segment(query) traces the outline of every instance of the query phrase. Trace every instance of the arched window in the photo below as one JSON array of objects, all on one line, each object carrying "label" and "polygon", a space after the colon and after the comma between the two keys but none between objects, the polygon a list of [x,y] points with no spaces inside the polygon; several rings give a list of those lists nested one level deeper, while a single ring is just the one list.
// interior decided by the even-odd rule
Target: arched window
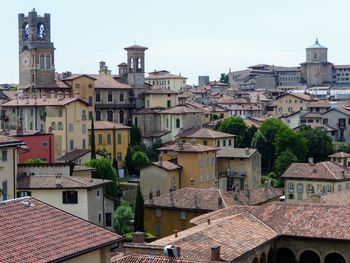
[{"label": "arched window", "polygon": [[29,25],[28,23],[24,23],[23,26],[23,36],[24,40],[28,40],[29,38]]},{"label": "arched window", "polygon": [[96,121],[100,121],[101,119],[101,111],[97,110],[96,113]]},{"label": "arched window", "polygon": [[46,54],[45,60],[46,68],[46,69],[50,69],[51,67],[51,55],[50,54]]},{"label": "arched window", "polygon": [[122,123],[123,125],[124,121],[124,112],[122,109],[119,114],[119,123]]},{"label": "arched window", "polygon": [[45,68],[45,58],[44,54],[40,54],[40,58],[39,56],[40,60],[39,58],[40,68],[43,69]]},{"label": "arched window", "polygon": [[141,58],[138,58],[137,61],[137,69],[140,70],[142,69],[142,62]]},{"label": "arched window", "polygon": [[41,23],[40,22],[37,26],[37,36],[39,39],[43,39],[45,36],[45,28],[43,24]]},{"label": "arched window", "polygon": [[107,120],[111,122],[113,122],[113,111],[109,110],[111,111],[108,111]]},{"label": "arched window", "polygon": [[270,263],[274,263],[274,252],[272,248],[271,247],[268,253],[268,258],[267,262]]},{"label": "arched window", "polygon": [[275,263],[296,263],[296,260],[295,255],[290,249],[286,248],[279,248],[276,253],[276,258]]},{"label": "arched window", "polygon": [[337,253],[332,253],[328,254],[325,258],[325,263],[346,263],[346,262],[343,256]]},{"label": "arched window", "polygon": [[262,253],[260,257],[260,259],[259,263],[266,263],[266,254],[264,253]]},{"label": "arched window", "polygon": [[180,120],[178,117],[176,120],[176,128],[180,128]]},{"label": "arched window", "polygon": [[56,123],[54,122],[51,123],[51,128],[52,130],[56,130]]},{"label": "arched window", "polygon": [[63,130],[63,123],[62,122],[58,122],[58,130]]},{"label": "arched window", "polygon": [[309,250],[305,250],[300,256],[300,258],[299,262],[302,263],[320,263],[320,259],[317,253],[313,251]]},{"label": "arched window", "polygon": [[134,60],[135,59],[131,58],[129,60],[129,68],[132,73],[132,69],[134,68]]}]

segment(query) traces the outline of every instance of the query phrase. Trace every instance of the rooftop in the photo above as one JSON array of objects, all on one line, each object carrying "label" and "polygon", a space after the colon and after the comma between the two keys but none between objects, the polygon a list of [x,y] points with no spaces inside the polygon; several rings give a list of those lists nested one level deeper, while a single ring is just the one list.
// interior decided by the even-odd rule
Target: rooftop
[{"label": "rooftop", "polygon": [[[106,121],[95,121],[94,124],[94,129],[97,130],[111,130],[126,129],[130,129],[132,128],[128,126],[123,124]],[[91,128],[91,122],[89,125],[89,131]]]},{"label": "rooftop", "polygon": [[217,153],[217,157],[220,158],[220,157],[225,158],[249,158],[257,152],[258,152],[257,149],[247,148],[242,148],[226,147],[222,147]]},{"label": "rooftop", "polygon": [[319,43],[318,38],[316,38],[315,43],[311,46],[307,48],[310,49],[319,49],[320,48],[324,49],[327,47],[325,47],[320,44]]},{"label": "rooftop", "polygon": [[174,114],[178,114],[195,113],[201,113],[205,111],[202,109],[195,108],[184,105],[178,105],[176,106],[165,109],[161,111],[159,112],[161,113]]},{"label": "rooftop", "polygon": [[219,150],[219,148],[207,146],[199,144],[193,143],[184,143],[180,142],[182,143],[176,143],[169,145],[164,146],[157,149],[159,151],[166,151],[185,152],[200,152],[215,151]]},{"label": "rooftop", "polygon": [[110,245],[115,244],[123,239],[121,236],[53,207],[33,198],[27,197],[0,202],[0,231],[1,235],[0,244],[0,262],[34,262],[38,263],[47,262],[57,262],[61,260],[78,256],[85,253]]},{"label": "rooftop", "polygon": [[329,155],[329,157],[342,158],[350,158],[350,154],[342,151],[335,153],[331,155]]},{"label": "rooftop", "polygon": [[177,137],[182,138],[214,138],[212,139],[221,138],[231,138],[237,136],[235,135],[221,132],[206,128],[191,128],[193,129],[189,129],[185,130],[177,135]]},{"label": "rooftop", "polygon": [[91,152],[90,151],[89,149],[74,149],[74,150],[66,154],[59,158],[60,161],[68,162],[72,162],[77,160],[79,158]]},{"label": "rooftop", "polygon": [[169,171],[173,170],[177,170],[182,168],[182,167],[169,161],[158,161],[156,162],[152,162],[152,164],[156,166],[164,169]]},{"label": "rooftop", "polygon": [[64,106],[69,104],[73,102],[81,102],[87,105],[87,102],[84,101],[78,98],[74,97],[75,98],[64,98],[60,99],[56,98],[50,98],[42,99],[44,98],[38,99],[33,99],[35,98],[28,99],[24,99],[12,100],[2,104],[2,107],[8,107],[25,106],[29,107],[40,106]]},{"label": "rooftop", "polygon": [[23,144],[22,141],[16,138],[11,137],[3,135],[0,135],[0,148],[3,147],[11,146],[15,146]]}]

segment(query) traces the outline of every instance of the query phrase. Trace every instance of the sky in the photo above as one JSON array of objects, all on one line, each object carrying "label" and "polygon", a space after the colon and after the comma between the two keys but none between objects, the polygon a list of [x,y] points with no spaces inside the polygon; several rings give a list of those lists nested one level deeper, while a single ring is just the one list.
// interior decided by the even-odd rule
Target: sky
[{"label": "sky", "polygon": [[262,63],[283,66],[297,66],[305,60],[305,48],[313,44],[317,35],[320,43],[328,48],[328,60],[335,64],[350,64],[348,21],[350,1],[346,0],[185,0],[106,0],[100,1],[84,0],[0,0],[0,33],[0,83],[18,83],[18,13],[27,14],[34,6],[39,15],[51,13],[51,39],[55,47],[55,67],[57,72],[70,71],[74,73],[86,73],[94,74],[98,72],[99,61],[105,61],[113,73],[117,74],[117,65],[126,60],[126,52],[123,48],[135,44],[150,48],[146,51],[146,72],[165,69],[173,73],[188,77],[187,84],[197,84],[199,75],[209,75],[211,80],[219,79],[220,73],[244,69],[251,65]]}]

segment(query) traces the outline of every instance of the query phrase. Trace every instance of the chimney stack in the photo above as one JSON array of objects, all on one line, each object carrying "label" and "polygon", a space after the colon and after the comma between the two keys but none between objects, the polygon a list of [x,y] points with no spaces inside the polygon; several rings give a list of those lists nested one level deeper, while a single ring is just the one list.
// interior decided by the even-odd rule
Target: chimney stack
[{"label": "chimney stack", "polygon": [[313,157],[309,157],[308,160],[309,163],[312,164],[314,163]]},{"label": "chimney stack", "polygon": [[138,232],[140,231],[133,233],[133,243],[144,243],[144,232]]},{"label": "chimney stack", "polygon": [[194,188],[194,181],[193,177],[191,177],[190,182],[190,187],[193,188]]},{"label": "chimney stack", "polygon": [[218,200],[218,206],[219,208],[223,208],[223,201],[221,197],[219,197]]},{"label": "chimney stack", "polygon": [[176,230],[174,230],[174,235],[176,239],[178,236],[178,231]]},{"label": "chimney stack", "polygon": [[211,247],[211,260],[214,261],[220,261],[220,248],[222,247],[218,246],[213,246],[215,247]]},{"label": "chimney stack", "polygon": [[209,217],[207,220],[208,225],[212,224],[211,223],[211,221]]},{"label": "chimney stack", "polygon": [[249,152],[249,148],[245,148],[245,154],[247,155],[251,154]]}]

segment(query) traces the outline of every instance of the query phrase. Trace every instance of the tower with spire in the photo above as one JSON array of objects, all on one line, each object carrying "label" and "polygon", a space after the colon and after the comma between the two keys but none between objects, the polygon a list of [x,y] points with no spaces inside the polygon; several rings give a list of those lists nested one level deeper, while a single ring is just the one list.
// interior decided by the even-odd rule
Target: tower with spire
[{"label": "tower with spire", "polygon": [[306,48],[306,62],[301,63],[301,75],[303,79],[307,86],[314,86],[327,85],[332,84],[332,70],[333,64],[329,62],[327,57],[328,53],[328,48],[320,44],[318,38],[316,38],[315,43],[309,47]]}]

